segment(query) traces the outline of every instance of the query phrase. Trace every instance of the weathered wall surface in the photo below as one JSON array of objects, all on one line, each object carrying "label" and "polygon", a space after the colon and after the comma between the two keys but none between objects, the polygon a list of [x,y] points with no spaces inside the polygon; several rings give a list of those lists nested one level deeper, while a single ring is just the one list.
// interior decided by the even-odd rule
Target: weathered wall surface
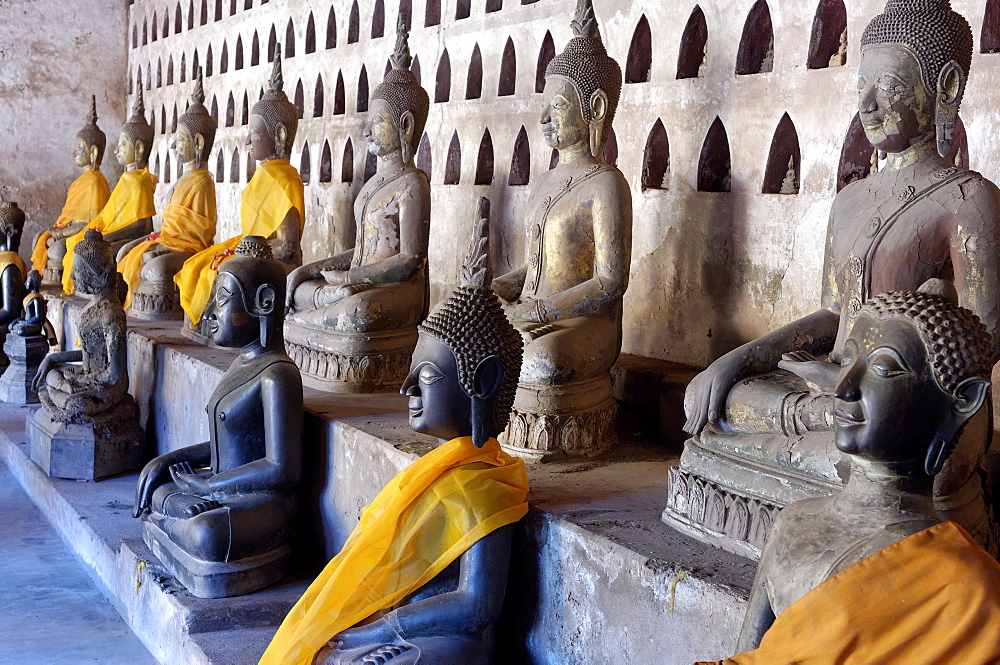
[{"label": "weathered wall surface", "polygon": [[119,0],[0,0],[0,156],[0,198],[17,202],[26,212],[28,223],[21,249],[22,256],[30,255],[30,242],[40,229],[52,224],[61,210],[69,184],[80,174],[72,159],[76,133],[83,125],[92,94],[97,96],[98,124],[109,137],[103,170],[112,187],[121,171],[112,154],[124,113],[127,52],[126,35],[127,5]]},{"label": "weathered wall surface", "polygon": [[[734,73],[741,37],[754,0],[702,0],[708,35],[705,64],[697,78],[676,79],[678,59],[695,2],[594,0],[607,47],[626,69],[629,58],[641,62],[646,51],[636,29],[644,16],[650,29],[648,81],[626,84],[615,128],[621,169],[632,184],[635,214],[631,285],[625,301],[625,352],[702,365],[730,348],[818,307],[823,241],[843,144],[856,109],[856,77],[860,36],[868,20],[885,5],[879,0],[847,1],[848,59],[844,67],[807,69],[810,39],[818,7],[834,4],[831,0],[771,0],[768,5],[774,33],[773,72],[738,76]],[[439,0],[187,0],[140,0],[131,7],[129,25],[131,86],[141,79],[158,132],[153,167],[167,172],[169,133],[190,92],[193,65],[205,65],[208,108],[217,108],[222,127],[210,165],[220,181],[220,238],[232,235],[239,228],[239,194],[248,177],[242,100],[252,107],[268,77],[269,44],[294,36],[294,54],[285,61],[286,91],[305,111],[291,161],[308,173],[306,259],[325,257],[354,243],[351,203],[365,177],[364,116],[356,106],[381,79],[392,47],[394,18],[401,5],[412,14],[411,50],[417,59],[423,84],[434,100],[440,61],[447,50],[451,76],[443,81],[451,100],[433,104],[426,132],[431,155],[433,201],[430,262],[433,298],[438,299],[456,281],[476,198],[487,194],[494,201],[494,269],[504,271],[518,262],[524,247],[521,217],[531,186],[508,184],[515,139],[523,125],[528,139],[532,180],[548,167],[551,151],[544,145],[538,120],[542,99],[535,91],[536,70],[547,33],[559,52],[568,40],[574,0],[471,0],[444,0],[439,25],[425,26],[426,12]],[[978,54],[985,1],[954,0],[953,5],[972,23],[977,46],[963,115],[973,167],[997,180],[997,148],[989,138],[999,124],[1000,92],[989,82],[1000,66],[1000,55]],[[788,113],[801,150],[798,195],[762,194],[769,153],[778,123]],[[730,193],[697,192],[700,154],[710,127],[717,117],[724,125],[732,160]],[[658,157],[643,149],[658,118],[665,128],[669,145],[669,165],[663,188],[642,189],[643,160]],[[456,134],[462,150],[459,185],[443,184],[449,147]],[[479,158],[487,129],[494,149],[492,185],[473,185],[489,160]],[[469,77],[476,78],[474,51],[481,53],[482,95],[466,100]],[[514,75],[513,95],[498,95],[501,80]],[[384,17],[384,37],[371,37],[380,12]],[[161,206],[168,200],[170,181],[158,191]],[[509,38],[515,67],[503,64]],[[459,6],[470,6],[469,18],[455,19]],[[337,37],[328,38],[331,13]],[[348,140],[354,153],[344,163]]]}]

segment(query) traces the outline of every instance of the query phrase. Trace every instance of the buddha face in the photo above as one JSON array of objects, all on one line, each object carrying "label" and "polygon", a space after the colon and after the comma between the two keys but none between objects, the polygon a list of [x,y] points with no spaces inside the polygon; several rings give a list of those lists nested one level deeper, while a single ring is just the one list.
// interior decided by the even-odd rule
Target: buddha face
[{"label": "buddha face", "polygon": [[172,141],[171,148],[175,153],[182,163],[189,163],[195,161],[198,157],[198,152],[196,140],[191,134],[187,127],[180,126]]},{"label": "buddha face", "polygon": [[257,318],[248,311],[246,305],[246,296],[242,283],[232,274],[223,269],[219,272],[213,287],[212,296],[204,315],[208,332],[216,344],[223,347],[238,348],[245,347],[260,338],[260,328]]},{"label": "buddha face", "polygon": [[364,133],[369,153],[376,156],[383,156],[399,152],[401,148],[399,130],[394,120],[393,115],[387,103],[382,99],[373,100],[369,113],[368,121],[364,129]]},{"label": "buddha face", "polygon": [[460,384],[457,362],[451,349],[435,337],[420,333],[412,358],[411,370],[399,392],[409,397],[409,422],[413,430],[446,440],[471,435],[471,400]]},{"label": "buddha face", "polygon": [[889,153],[897,153],[906,150],[915,140],[935,134],[935,98],[927,91],[923,82],[921,64],[909,49],[900,45],[866,46],[862,51],[858,82],[859,104],[859,113],[867,138],[874,147]]},{"label": "buddha face", "polygon": [[265,161],[276,158],[278,153],[275,138],[269,130],[266,122],[260,115],[251,115],[249,122],[249,128],[248,143],[251,147],[251,153],[253,158],[257,161]]},{"label": "buddha face", "polygon": [[122,166],[129,166],[137,163],[138,156],[135,144],[127,134],[121,133],[115,152],[116,157]]},{"label": "buddha face", "polygon": [[75,164],[80,167],[91,167],[96,159],[96,147],[91,146],[81,138],[77,138],[73,154]]},{"label": "buddha face", "polygon": [[548,145],[552,148],[560,150],[583,143],[589,145],[589,126],[584,116],[581,96],[575,84],[568,78],[560,76],[548,76],[546,80],[543,92],[545,103],[540,119],[543,129],[543,134]]}]

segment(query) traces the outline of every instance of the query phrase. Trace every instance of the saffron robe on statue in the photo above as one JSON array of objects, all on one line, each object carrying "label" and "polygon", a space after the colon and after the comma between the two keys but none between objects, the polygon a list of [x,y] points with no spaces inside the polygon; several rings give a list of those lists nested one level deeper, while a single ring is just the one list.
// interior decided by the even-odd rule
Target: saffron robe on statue
[{"label": "saffron robe on statue", "polygon": [[123,307],[128,308],[135,290],[139,284],[144,254],[157,244],[178,251],[197,253],[209,247],[214,239],[217,219],[215,182],[210,172],[203,168],[188,172],[177,182],[169,205],[163,210],[161,230],[129,251],[118,264],[118,270],[123,276],[128,286],[128,295]]},{"label": "saffron robe on statue", "polygon": [[955,522],[944,522],[905,538],[839,572],[795,602],[778,617],[762,638],[759,649],[716,662],[712,665],[980,665],[1000,663],[1000,565]]},{"label": "saffron robe on statue", "polygon": [[209,300],[216,276],[222,263],[233,255],[234,250],[245,236],[254,235],[270,238],[277,230],[292,208],[298,212],[300,223],[300,236],[305,218],[304,187],[298,171],[286,160],[275,159],[260,163],[243,193],[241,209],[242,234],[204,249],[187,260],[174,279],[180,293],[181,305],[193,325],[199,321]]},{"label": "saffron robe on statue", "polygon": [[260,662],[261,665],[311,665],[316,653],[333,637],[379,611],[387,609],[421,588],[484,536],[501,527],[517,522],[527,513],[528,480],[523,461],[504,453],[495,439],[489,439],[482,448],[475,447],[470,436],[451,440],[420,458],[397,474],[362,513],[360,521],[337,556],[332,559],[287,615]]},{"label": "saffron robe on statue", "polygon": [[[61,230],[75,222],[89,223],[98,215],[108,202],[110,195],[110,189],[104,175],[99,170],[86,170],[69,186],[63,210],[52,227]],[[53,236],[49,231],[45,231],[38,237],[31,256],[32,268],[40,272],[45,269],[47,262],[48,239]]]}]

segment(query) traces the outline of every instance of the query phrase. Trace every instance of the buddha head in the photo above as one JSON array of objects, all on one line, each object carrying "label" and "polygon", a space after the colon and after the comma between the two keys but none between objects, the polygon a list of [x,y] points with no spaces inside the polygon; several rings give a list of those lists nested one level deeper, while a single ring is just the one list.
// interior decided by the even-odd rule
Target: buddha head
[{"label": "buddha head", "polygon": [[138,87],[132,115],[122,128],[116,154],[120,164],[126,167],[146,168],[150,149],[152,145],[154,134],[154,130],[145,117],[145,111],[142,88]]},{"label": "buddha head", "polygon": [[74,152],[75,163],[82,168],[93,170],[98,169],[102,162],[106,146],[106,134],[97,126],[96,96],[92,96],[90,108],[83,127],[76,135],[76,144]]},{"label": "buddha head", "polygon": [[868,139],[879,151],[893,153],[902,152],[921,139],[935,137],[939,155],[946,158],[950,154],[954,130],[972,59],[973,37],[969,23],[951,8],[949,0],[888,0],[884,11],[870,22],[861,38],[861,60],[859,74],[859,114]]},{"label": "buddha head", "polygon": [[2,243],[2,251],[7,251],[18,252],[21,238],[25,222],[25,217],[24,213],[15,202],[0,202],[0,243]]},{"label": "buddha head", "polygon": [[608,55],[600,37],[592,0],[578,0],[575,18],[571,23],[574,35],[562,53],[554,57],[549,63],[545,71],[544,108],[541,118],[544,135],[549,146],[558,150],[588,142],[591,155],[600,158],[611,129],[622,89],[622,71],[617,62]]},{"label": "buddha head", "polygon": [[215,281],[210,301],[203,317],[214,342],[222,347],[241,348],[259,342],[261,346],[283,348],[282,331],[286,276],[281,264],[274,260],[271,249],[265,238],[258,236],[245,236],[235,250],[235,256],[221,265]]},{"label": "buddha head", "polygon": [[863,306],[846,342],[834,408],[836,444],[841,451],[875,462],[896,464],[932,476],[940,471],[967,421],[981,408],[987,396],[992,360],[992,337],[976,315],[958,304],[950,283],[942,282],[950,288],[923,287],[917,292],[888,292],[876,296]]},{"label": "buddha head", "polygon": [[85,295],[110,297],[117,296],[118,276],[111,244],[104,239],[102,233],[94,229],[87,229],[82,240],[75,246],[72,273],[72,278],[75,282],[77,292]]},{"label": "buddha head", "polygon": [[25,288],[28,293],[35,293],[39,291],[41,284],[42,277],[39,271],[33,269],[28,272],[25,283]]},{"label": "buddha head", "polygon": [[251,147],[253,158],[258,161],[265,161],[273,159],[288,159],[297,130],[298,114],[296,106],[290,102],[283,89],[283,81],[281,61],[281,44],[276,45],[272,71],[268,84],[268,88],[261,99],[253,106],[249,124],[248,143]]},{"label": "buddha head", "polygon": [[409,417],[412,429],[446,440],[471,435],[477,448],[506,428],[512,407],[522,360],[522,342],[519,334],[506,317],[499,299],[491,289],[488,243],[489,200],[481,198],[469,250],[463,264],[461,285],[433,309],[418,329],[418,341],[412,357],[411,370],[401,389],[402,394],[409,396]]},{"label": "buddha head", "polygon": [[408,46],[408,33],[404,14],[400,13],[397,25],[397,39],[394,52],[390,59],[392,66],[382,82],[373,92],[369,118],[364,131],[370,153],[380,157],[400,150],[404,163],[409,163],[415,153],[426,122],[429,110],[429,97],[425,90],[420,86],[410,68],[412,61]]},{"label": "buddha head", "polygon": [[217,128],[217,121],[211,115],[204,105],[205,97],[202,74],[200,70],[188,108],[180,117],[178,121],[178,130],[173,139],[172,148],[183,164],[194,162],[197,168],[204,166],[213,147]]}]

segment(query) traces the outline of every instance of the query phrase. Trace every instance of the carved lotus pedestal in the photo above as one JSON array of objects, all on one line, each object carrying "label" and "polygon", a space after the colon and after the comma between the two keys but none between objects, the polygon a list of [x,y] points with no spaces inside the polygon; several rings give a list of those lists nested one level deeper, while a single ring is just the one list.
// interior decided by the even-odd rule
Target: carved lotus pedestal
[{"label": "carved lotus pedestal", "polygon": [[346,333],[323,330],[286,320],[284,326],[286,351],[301,371],[304,385],[331,392],[348,393],[397,392],[408,374],[412,354],[418,338],[416,327],[382,332]]},{"label": "carved lotus pedestal", "polygon": [[610,373],[595,378],[558,385],[534,385],[523,382],[519,383],[509,424],[499,438],[502,448],[509,453],[531,460],[564,457],[589,457],[604,451],[616,441],[617,404],[612,396]]},{"label": "carved lotus pedestal", "polygon": [[135,319],[151,321],[178,320],[184,318],[184,313],[181,307],[179,291],[173,281],[151,282],[143,280],[139,284],[133,294],[127,315]]},{"label": "carved lotus pedestal", "polygon": [[33,404],[39,402],[38,394],[32,389],[32,383],[39,366],[48,353],[49,347],[47,338],[41,335],[24,337],[8,333],[4,346],[4,352],[10,363],[0,378],[0,401],[12,404]]},{"label": "carved lotus pedestal", "polygon": [[38,409],[28,418],[27,427],[30,439],[31,458],[51,477],[84,480],[95,480],[140,468],[145,460],[143,431],[138,422],[138,411],[135,400],[127,394],[120,402],[108,411],[94,417],[56,413],[47,406]]}]

